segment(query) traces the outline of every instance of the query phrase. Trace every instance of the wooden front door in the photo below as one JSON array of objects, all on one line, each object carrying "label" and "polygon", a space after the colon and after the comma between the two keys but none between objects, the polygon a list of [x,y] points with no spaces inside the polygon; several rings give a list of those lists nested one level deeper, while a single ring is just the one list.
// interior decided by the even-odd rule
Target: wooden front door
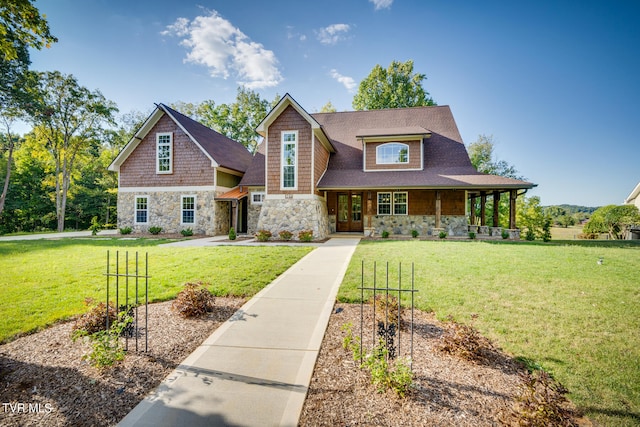
[{"label": "wooden front door", "polygon": [[363,231],[363,223],[362,219],[363,215],[362,208],[362,192],[338,192],[337,215],[337,224],[336,231],[341,232],[359,232]]}]

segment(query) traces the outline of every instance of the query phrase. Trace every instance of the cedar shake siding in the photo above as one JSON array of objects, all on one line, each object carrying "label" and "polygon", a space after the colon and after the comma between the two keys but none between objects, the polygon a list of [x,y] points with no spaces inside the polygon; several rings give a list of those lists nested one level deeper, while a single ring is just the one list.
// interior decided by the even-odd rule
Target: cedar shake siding
[{"label": "cedar shake siding", "polygon": [[[312,170],[312,143],[311,126],[293,107],[289,106],[283,112],[271,125],[268,130],[267,165],[267,190],[268,194],[310,194],[313,192],[311,178]],[[297,181],[297,190],[281,190],[281,164],[282,132],[286,131],[298,131],[297,150],[296,155],[297,165],[296,169]]]},{"label": "cedar shake siding", "polygon": [[[120,166],[120,187],[160,187],[183,186],[211,186],[215,184],[215,170],[211,167],[211,162],[204,154],[174,122],[165,114],[157,122],[134,150]],[[169,174],[156,174],[156,133],[173,133],[173,172]]]},{"label": "cedar shake siding", "polygon": [[330,154],[322,144],[316,139],[314,142],[314,178],[313,187],[316,194],[321,195],[322,193],[317,190],[317,185],[320,179],[323,175],[327,167],[329,159]]},{"label": "cedar shake siding", "polygon": [[[421,140],[396,142],[392,139],[387,142],[369,142],[365,144],[365,170],[369,171],[382,170],[397,170],[410,169],[414,170],[422,168],[422,145]],[[379,146],[392,143],[404,144],[408,146],[408,163],[388,164],[377,164],[377,153],[376,151]]]}]

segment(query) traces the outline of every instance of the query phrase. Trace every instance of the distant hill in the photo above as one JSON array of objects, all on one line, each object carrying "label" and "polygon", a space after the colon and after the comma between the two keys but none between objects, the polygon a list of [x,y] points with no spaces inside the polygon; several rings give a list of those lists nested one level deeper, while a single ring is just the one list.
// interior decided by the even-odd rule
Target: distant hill
[{"label": "distant hill", "polygon": [[543,206],[545,214],[550,216],[555,226],[565,227],[583,223],[590,218],[591,214],[599,207],[588,207],[575,205],[564,204],[560,205]]},{"label": "distant hill", "polygon": [[[589,215],[593,213],[593,212],[600,207],[588,207],[575,205],[564,204],[560,205],[552,205],[554,206],[563,209],[567,215],[571,215],[575,213],[584,213]],[[545,209],[553,206],[548,206],[543,208]]]}]

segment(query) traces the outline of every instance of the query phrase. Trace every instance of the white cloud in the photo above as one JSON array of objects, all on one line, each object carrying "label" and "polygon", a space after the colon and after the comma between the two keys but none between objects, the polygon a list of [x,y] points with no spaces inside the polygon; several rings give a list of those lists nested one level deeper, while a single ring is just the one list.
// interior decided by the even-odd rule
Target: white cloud
[{"label": "white cloud", "polygon": [[393,2],[393,0],[368,0],[375,5],[375,10],[385,9],[386,8],[390,8]]},{"label": "white cloud", "polygon": [[339,83],[343,84],[348,91],[352,93],[355,89],[356,87],[356,83],[354,79],[352,77],[344,76],[339,73],[338,73],[336,69],[332,69],[330,72],[331,77],[338,81]]},{"label": "white cloud", "polygon": [[244,33],[230,22],[222,17],[215,11],[211,11],[208,16],[199,16],[190,21],[186,18],[178,18],[174,24],[168,26],[161,34],[166,35],[174,35],[183,39],[179,43],[189,50],[184,61],[207,66],[212,77],[222,77],[226,79],[232,74],[238,79],[238,83],[242,84],[251,89],[277,86],[283,79],[278,68],[278,61],[273,51],[265,49],[263,45],[250,40]]},{"label": "white cloud", "polygon": [[339,41],[346,39],[346,34],[350,30],[350,26],[347,24],[334,24],[327,27],[319,29],[317,32],[317,37],[320,42],[324,44],[331,45],[335,45]]}]

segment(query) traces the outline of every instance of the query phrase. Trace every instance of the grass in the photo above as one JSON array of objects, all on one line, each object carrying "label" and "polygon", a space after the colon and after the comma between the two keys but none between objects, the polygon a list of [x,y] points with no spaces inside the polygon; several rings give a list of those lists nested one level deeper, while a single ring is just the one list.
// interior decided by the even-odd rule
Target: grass
[{"label": "grass", "polygon": [[[149,295],[151,302],[173,299],[186,281],[204,281],[212,284],[210,290],[216,295],[252,296],[312,249],[305,247],[197,247],[185,248],[157,247],[166,240],[132,240],[95,238],[90,239],[69,239],[0,242],[0,288],[3,292],[0,301],[0,342],[6,342],[16,336],[38,330],[61,320],[67,319],[85,311],[84,301],[86,297],[102,300],[106,297],[106,269],[107,251],[111,252],[110,273],[115,272],[116,251],[119,251],[119,265],[121,273],[126,268],[125,251],[129,251],[129,273],[135,273],[135,252],[139,251],[140,265],[140,274],[144,274],[144,256],[148,252],[149,264]],[[122,304],[126,281],[122,278],[120,282],[120,303]],[[116,279],[110,279],[111,300],[115,301],[114,288]],[[135,280],[130,279],[130,296],[134,299]]]},{"label": "grass", "polygon": [[373,282],[373,262],[377,262],[377,282],[379,287],[386,278],[386,262],[389,262],[389,281],[396,287],[398,282],[398,264],[402,261],[402,287],[410,286],[412,261],[415,266],[416,306],[423,310],[434,311],[441,320],[451,313],[458,321],[469,322],[473,313],[480,315],[475,324],[482,332],[509,353],[526,361],[532,366],[540,365],[569,389],[571,398],[585,414],[603,425],[640,425],[640,286],[637,278],[640,267],[640,246],[637,242],[621,241],[574,241],[543,243],[461,241],[362,242],[355,252],[338,296],[341,301],[360,301],[361,263],[365,260],[365,285],[371,286]]}]

